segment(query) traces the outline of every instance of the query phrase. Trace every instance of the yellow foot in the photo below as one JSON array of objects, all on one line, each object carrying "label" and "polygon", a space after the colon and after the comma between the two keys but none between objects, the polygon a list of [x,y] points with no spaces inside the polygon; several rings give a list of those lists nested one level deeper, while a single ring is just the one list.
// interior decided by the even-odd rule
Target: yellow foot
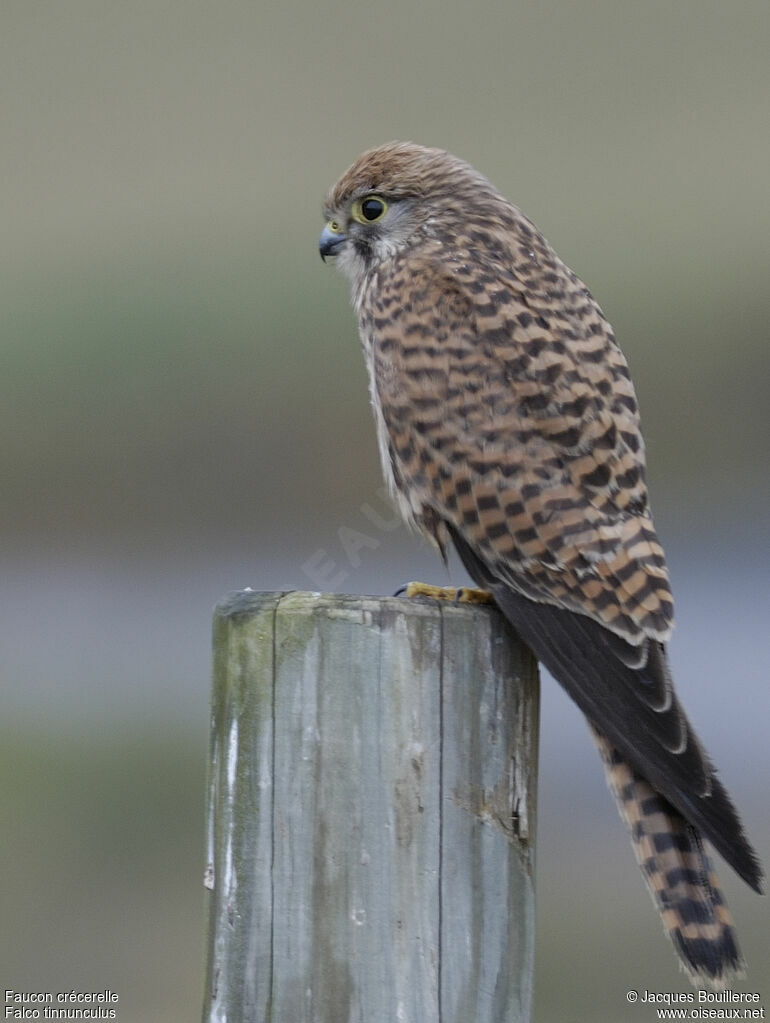
[{"label": "yellow foot", "polygon": [[440,587],[435,585],[419,582],[409,582],[405,588],[405,595],[409,598],[421,596],[439,600],[449,601],[455,603],[468,603],[477,604],[494,603],[494,599],[491,593],[480,589],[465,587],[458,588],[446,587]]}]

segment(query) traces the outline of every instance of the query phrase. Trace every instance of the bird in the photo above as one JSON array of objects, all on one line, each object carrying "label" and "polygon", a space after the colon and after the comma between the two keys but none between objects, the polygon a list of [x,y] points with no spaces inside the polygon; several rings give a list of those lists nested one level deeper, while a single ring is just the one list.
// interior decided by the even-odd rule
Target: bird
[{"label": "bird", "polygon": [[732,919],[704,842],[708,841],[751,888],[761,893],[763,872],[734,806],[675,693],[667,652],[674,622],[674,607],[664,552],[653,524],[646,483],[645,450],[634,386],[612,328],[584,283],[561,260],[531,220],[468,163],[445,151],[408,142],[392,142],[367,150],[343,173],[326,197],[319,251],[347,276],[367,369],[380,458],[387,485],[404,519],[446,558],[451,544],[476,585],[488,593],[533,653],[585,714],[648,889],[685,972],[695,985],[722,988],[745,970]]}]

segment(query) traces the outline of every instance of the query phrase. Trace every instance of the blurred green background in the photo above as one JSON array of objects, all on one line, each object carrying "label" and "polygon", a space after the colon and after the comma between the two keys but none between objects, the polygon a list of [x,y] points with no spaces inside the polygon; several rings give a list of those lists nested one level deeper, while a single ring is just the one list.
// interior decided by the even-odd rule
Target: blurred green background
[{"label": "blurred green background", "polygon": [[[474,3],[264,2],[5,0],[0,17],[0,206],[2,533],[0,871],[0,985],[20,989],[115,989],[122,1023],[197,1019],[203,985],[203,813],[212,605],[227,591],[243,587],[390,592],[409,577],[444,579],[443,568],[405,529],[373,526],[368,505],[385,515],[363,366],[343,280],[317,259],[321,200],[328,187],[363,148],[395,137],[451,148],[485,173],[531,216],[601,302],[630,361],[642,408],[657,524],[668,550],[680,618],[672,655],[684,699],[741,807],[766,863],[770,861],[767,651],[769,103],[770,8],[766,1],[683,0]],[[686,990],[648,899],[580,716],[545,679],[539,834],[537,1022],[642,1020],[646,1009],[625,1004],[626,989]],[[770,974],[768,908],[722,869],[751,969],[745,990],[761,990]],[[345,547],[346,527],[369,538],[354,557]]]}]

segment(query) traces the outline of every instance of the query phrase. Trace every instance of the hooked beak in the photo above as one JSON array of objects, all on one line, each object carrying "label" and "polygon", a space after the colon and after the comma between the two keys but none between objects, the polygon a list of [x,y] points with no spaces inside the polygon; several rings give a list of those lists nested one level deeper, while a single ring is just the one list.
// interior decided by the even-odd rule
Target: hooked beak
[{"label": "hooked beak", "polygon": [[325,263],[327,257],[333,257],[341,246],[347,241],[347,236],[338,228],[335,230],[336,225],[332,226],[335,223],[331,221],[324,226],[319,239],[319,251],[322,259]]}]

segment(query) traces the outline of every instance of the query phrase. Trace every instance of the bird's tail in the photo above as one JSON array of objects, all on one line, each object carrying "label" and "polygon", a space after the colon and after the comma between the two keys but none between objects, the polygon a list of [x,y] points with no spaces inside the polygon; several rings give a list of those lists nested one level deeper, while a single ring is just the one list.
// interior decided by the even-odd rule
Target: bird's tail
[{"label": "bird's tail", "polygon": [[627,824],[636,856],[649,890],[662,919],[664,929],[672,941],[686,973],[697,984],[723,988],[732,980],[743,975],[743,963],[736,939],[732,917],[723,897],[719,882],[706,854],[700,832],[687,822],[676,809],[636,772],[602,734],[593,728],[594,735],[604,762],[608,785],[615,796],[621,816]]}]

